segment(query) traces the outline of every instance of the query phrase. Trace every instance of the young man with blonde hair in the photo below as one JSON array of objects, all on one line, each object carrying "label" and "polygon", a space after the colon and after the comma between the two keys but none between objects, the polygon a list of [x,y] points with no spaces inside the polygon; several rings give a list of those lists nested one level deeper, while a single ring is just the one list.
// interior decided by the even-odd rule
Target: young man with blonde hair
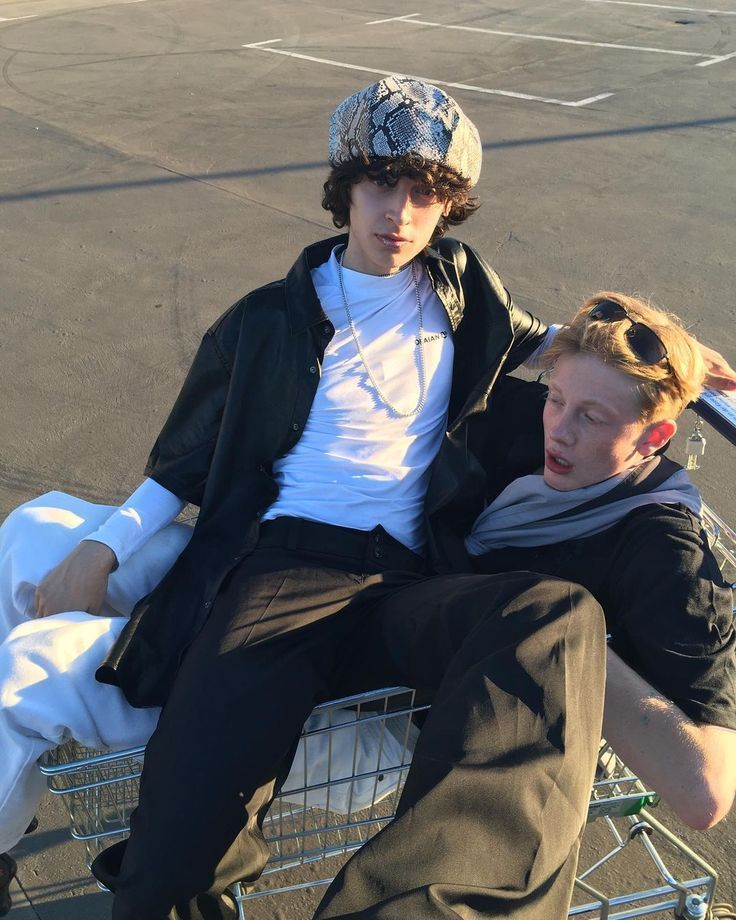
[{"label": "young man with blonde hair", "polygon": [[[364,649],[362,686],[374,684],[373,655],[390,645],[396,662],[414,661],[415,686],[438,695],[416,748],[411,772],[394,823],[363,847],[342,870],[321,903],[317,918],[449,917],[469,910],[477,917],[561,918],[566,917],[585,811],[579,783],[567,770],[563,750],[597,747],[598,733],[576,708],[577,700],[599,697],[605,672],[604,735],[618,753],[694,828],[710,827],[729,813],[736,786],[736,644],[730,587],[723,580],[702,528],[699,493],[680,466],[659,453],[675,432],[678,414],[700,391],[705,371],[699,348],[675,318],[626,295],[604,292],[590,299],[556,337],[544,356],[551,370],[541,426],[541,386],[514,380],[490,419],[504,437],[485,458],[492,499],[466,539],[468,573],[428,579],[385,601],[354,638]],[[609,638],[605,664],[590,647],[574,669],[561,674],[558,661],[568,655],[576,634],[563,630],[550,657],[534,666],[528,658],[529,638],[483,661],[484,692],[480,694],[458,664],[481,658],[489,633],[509,611],[492,611],[499,587],[531,575],[545,588],[544,576],[559,578],[572,591],[588,591],[601,605]],[[513,744],[534,714],[553,723],[521,753]],[[459,720],[446,703],[447,683],[479,718]],[[550,595],[548,613],[537,622],[540,634],[549,628],[561,599]],[[588,610],[588,641],[603,633],[602,623]],[[526,704],[510,712],[510,696]],[[568,797],[568,809],[560,808],[559,795]],[[392,677],[407,676],[399,666]]]},{"label": "young man with blonde hair", "polygon": [[[676,318],[633,297],[603,291],[585,303],[572,321],[561,329],[544,357],[551,369],[544,413],[545,450],[544,475],[517,482],[497,498],[477,521],[467,543],[480,573],[530,567],[586,586],[604,608],[609,635],[604,735],[628,764],[655,788],[690,826],[704,828],[712,826],[730,811],[736,783],[736,662],[731,591],[722,578],[700,522],[701,498],[681,466],[659,454],[676,432],[678,415],[699,395],[706,372],[698,345]],[[540,521],[529,510],[535,498],[545,504]]]}]

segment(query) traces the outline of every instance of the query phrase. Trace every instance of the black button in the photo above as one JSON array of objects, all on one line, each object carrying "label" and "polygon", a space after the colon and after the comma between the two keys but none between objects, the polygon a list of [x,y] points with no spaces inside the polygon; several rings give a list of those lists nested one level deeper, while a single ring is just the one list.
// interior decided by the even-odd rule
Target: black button
[{"label": "black button", "polygon": [[379,543],[381,542],[381,534],[376,532],[373,536],[374,542]]},{"label": "black button", "polygon": [[380,559],[385,557],[386,554],[385,551],[379,548],[376,548],[373,554],[376,559]]},{"label": "black button", "polygon": [[317,367],[313,365],[309,367],[309,373],[312,374],[316,374],[317,370]]},{"label": "black button", "polygon": [[210,601],[206,601],[204,604],[205,609],[207,609],[211,607],[212,606],[212,602]]},{"label": "black button", "polygon": [[233,562],[237,563],[238,562],[242,559],[242,556],[241,555],[237,555],[233,557]]},{"label": "black button", "polygon": [[333,331],[332,325],[328,323],[323,326],[322,330],[325,335],[330,335]]},{"label": "black button", "polygon": [[300,427],[298,423],[294,423],[292,424],[292,428],[294,431],[298,431]]}]

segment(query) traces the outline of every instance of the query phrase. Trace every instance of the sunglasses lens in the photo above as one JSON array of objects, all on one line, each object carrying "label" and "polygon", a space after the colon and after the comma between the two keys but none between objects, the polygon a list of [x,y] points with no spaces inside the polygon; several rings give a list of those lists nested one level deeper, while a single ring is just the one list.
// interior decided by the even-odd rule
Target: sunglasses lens
[{"label": "sunglasses lens", "polygon": [[633,321],[625,309],[615,301],[609,300],[603,300],[592,308],[589,314],[590,319],[602,322],[617,322],[627,318],[631,324],[625,334],[628,343],[635,355],[645,364],[655,364],[667,357],[667,350],[660,338],[652,329],[642,323]]},{"label": "sunglasses lens", "polygon": [[633,323],[625,334],[632,351],[646,364],[656,364],[667,356],[667,351],[662,341],[652,329],[640,323]]},{"label": "sunglasses lens", "polygon": [[626,310],[619,304],[611,300],[603,300],[591,309],[589,315],[590,319],[606,322],[613,322],[625,319],[627,316]]}]

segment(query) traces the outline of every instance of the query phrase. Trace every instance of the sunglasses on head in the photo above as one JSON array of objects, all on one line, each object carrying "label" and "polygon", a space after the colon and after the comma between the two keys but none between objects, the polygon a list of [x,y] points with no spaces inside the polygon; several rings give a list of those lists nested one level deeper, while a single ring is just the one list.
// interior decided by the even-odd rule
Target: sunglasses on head
[{"label": "sunglasses on head", "polygon": [[657,364],[668,357],[667,349],[658,335],[649,326],[633,319],[622,305],[614,301],[607,299],[601,301],[593,307],[589,313],[589,319],[609,323],[628,320],[631,325],[625,333],[625,337],[632,351],[643,364]]}]

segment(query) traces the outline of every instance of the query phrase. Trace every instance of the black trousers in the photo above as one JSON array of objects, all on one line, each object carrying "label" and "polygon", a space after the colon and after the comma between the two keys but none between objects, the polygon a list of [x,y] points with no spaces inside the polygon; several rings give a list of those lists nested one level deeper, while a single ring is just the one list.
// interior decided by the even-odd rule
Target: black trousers
[{"label": "black trousers", "polygon": [[397,562],[413,567],[412,556],[378,529],[370,535],[329,527],[325,540],[309,537],[307,550],[291,538],[264,540],[227,582],[205,627],[189,651],[148,749],[130,840],[104,851],[92,869],[115,893],[113,920],[221,920],[231,915],[219,895],[231,882],[256,880],[269,854],[259,827],[277,788],[286,776],[301,727],[316,702],[392,683],[431,692],[434,702],[422,732],[395,821],[352,858],[325,895],[316,917],[438,918],[468,916],[555,920],[566,915],[600,736],[605,665],[603,614],[594,599],[579,586],[523,572],[500,576],[461,575],[430,579],[390,567]]}]

